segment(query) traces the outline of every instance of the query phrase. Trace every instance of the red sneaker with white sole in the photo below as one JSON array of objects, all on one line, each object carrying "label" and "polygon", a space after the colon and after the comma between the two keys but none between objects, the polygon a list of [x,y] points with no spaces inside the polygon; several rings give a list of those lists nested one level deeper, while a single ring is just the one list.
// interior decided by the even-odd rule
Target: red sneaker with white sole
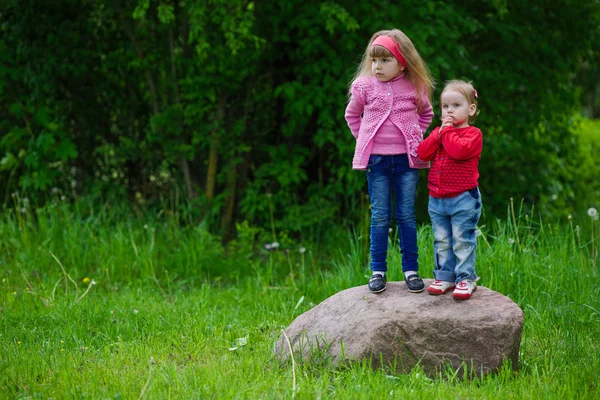
[{"label": "red sneaker with white sole", "polygon": [[449,291],[450,290],[455,288],[456,284],[453,282],[437,280],[437,279],[427,288],[427,292],[434,295],[442,295]]},{"label": "red sneaker with white sole", "polygon": [[472,295],[472,294],[476,289],[476,282],[472,280],[463,280],[458,283],[452,295],[454,299],[469,299]]}]

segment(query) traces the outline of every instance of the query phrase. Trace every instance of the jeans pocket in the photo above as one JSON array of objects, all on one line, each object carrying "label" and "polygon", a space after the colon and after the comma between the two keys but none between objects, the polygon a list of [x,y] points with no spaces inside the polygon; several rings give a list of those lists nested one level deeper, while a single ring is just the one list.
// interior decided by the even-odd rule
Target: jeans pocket
[{"label": "jeans pocket", "polygon": [[369,155],[369,159],[368,163],[367,168],[369,168],[373,167],[378,164],[383,160],[383,156],[381,155],[371,155],[370,157]]},{"label": "jeans pocket", "polygon": [[481,211],[482,204],[481,197],[478,187],[475,188],[467,191],[469,198],[471,198],[475,203],[473,208],[474,212],[478,213],[478,216]]},{"label": "jeans pocket", "polygon": [[472,198],[476,200],[479,200],[479,196],[480,197],[478,188],[477,187],[473,189],[467,191]]}]

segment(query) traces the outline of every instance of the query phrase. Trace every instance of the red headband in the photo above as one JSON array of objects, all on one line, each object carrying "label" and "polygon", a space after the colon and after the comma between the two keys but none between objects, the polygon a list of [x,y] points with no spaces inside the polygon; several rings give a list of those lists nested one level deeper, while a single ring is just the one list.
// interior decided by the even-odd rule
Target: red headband
[{"label": "red headband", "polygon": [[400,46],[392,38],[388,36],[383,35],[379,36],[373,41],[372,46],[376,45],[384,47],[390,51],[397,59],[404,68],[406,68],[406,62],[400,51]]}]

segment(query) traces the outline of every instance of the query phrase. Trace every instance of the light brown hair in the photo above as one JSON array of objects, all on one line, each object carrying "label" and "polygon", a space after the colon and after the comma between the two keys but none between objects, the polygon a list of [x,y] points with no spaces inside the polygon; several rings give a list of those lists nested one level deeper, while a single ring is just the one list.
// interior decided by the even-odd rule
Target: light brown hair
[{"label": "light brown hair", "polygon": [[434,81],[424,61],[414,46],[412,42],[403,32],[398,29],[382,30],[375,33],[370,39],[356,72],[353,77],[352,82],[361,77],[366,76],[373,76],[371,65],[373,57],[393,57],[392,53],[388,50],[381,46],[372,46],[373,41],[380,36],[385,35],[393,39],[399,45],[401,53],[406,62],[406,67],[404,73],[407,79],[409,79],[417,91],[417,98],[418,110],[421,106],[421,98],[424,93],[431,101],[432,92],[434,87]]},{"label": "light brown hair", "polygon": [[477,93],[471,81],[459,80],[455,79],[453,80],[446,81],[444,88],[440,94],[440,102],[441,100],[441,96],[444,92],[449,91],[454,91],[459,93],[463,95],[467,101],[469,105],[475,104],[476,108],[476,111],[474,115],[469,117],[469,124],[474,123],[480,111],[478,106],[478,102]]}]

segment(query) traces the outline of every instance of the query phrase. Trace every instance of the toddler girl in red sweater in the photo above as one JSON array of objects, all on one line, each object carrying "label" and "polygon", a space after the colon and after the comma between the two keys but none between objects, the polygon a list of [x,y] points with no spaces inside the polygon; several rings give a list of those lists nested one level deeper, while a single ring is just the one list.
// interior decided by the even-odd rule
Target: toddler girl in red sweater
[{"label": "toddler girl in red sweater", "polygon": [[478,165],[482,149],[482,132],[472,125],[478,113],[477,93],[471,82],[453,80],[446,83],[440,98],[442,115],[441,126],[435,128],[432,132],[418,147],[418,158],[432,162],[428,177],[429,199],[428,210],[432,223],[434,238],[434,271],[435,281],[426,289],[430,294],[441,295],[453,289],[453,298],[458,299],[469,299],[476,288],[477,276],[475,272],[476,242],[476,226],[481,214],[482,205],[481,196],[478,187]]}]

